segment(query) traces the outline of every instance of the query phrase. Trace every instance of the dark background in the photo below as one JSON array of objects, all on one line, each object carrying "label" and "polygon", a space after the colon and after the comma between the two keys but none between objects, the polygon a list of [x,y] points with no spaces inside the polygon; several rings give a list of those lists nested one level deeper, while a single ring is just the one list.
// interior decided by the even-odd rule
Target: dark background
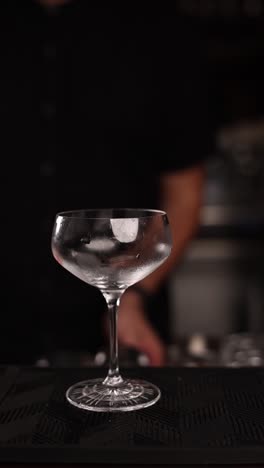
[{"label": "dark background", "polygon": [[[73,4],[66,5],[63,13],[55,11],[43,14],[40,7],[28,2],[10,2],[0,19],[1,35],[1,132],[2,148],[1,155],[2,241],[2,268],[5,279],[2,290],[2,304],[4,320],[2,346],[4,360],[13,359],[32,360],[46,348],[55,349],[60,340],[59,333],[61,325],[71,330],[73,308],[84,308],[87,287],[60,269],[52,258],[49,245],[54,213],[58,210],[80,202],[84,185],[89,202],[109,194],[109,203],[115,202],[121,194],[113,191],[116,181],[120,184],[119,169],[122,159],[115,157],[116,171],[111,181],[100,178],[96,182],[89,173],[89,166],[82,154],[84,141],[89,147],[99,174],[100,164],[97,156],[103,148],[98,148],[95,134],[93,142],[85,142],[85,117],[88,107],[96,120],[100,102],[86,102],[80,91],[89,77],[89,68],[79,68],[85,52],[82,48],[90,39],[95,61],[100,47],[100,36],[89,22],[89,16],[78,19],[84,2],[76,0]],[[168,34],[175,39],[175,51],[188,63],[191,44],[195,45],[198,60],[202,63],[209,99],[208,142],[213,143],[207,166],[207,181],[201,218],[201,228],[182,263],[172,276],[170,287],[169,312],[159,316],[158,325],[168,341],[176,339],[177,335],[187,336],[197,331],[205,334],[221,336],[232,331],[255,331],[264,329],[263,284],[263,253],[264,149],[262,124],[262,135],[243,141],[246,130],[241,131],[235,144],[221,135],[223,129],[244,123],[246,128],[257,128],[264,117],[264,96],[262,63],[264,46],[264,6],[262,1],[186,1],[175,2],[173,6],[162,11],[146,10],[145,16],[161,14],[168,19]],[[93,349],[102,345],[103,341],[98,320],[91,324],[88,320],[85,334]],[[144,176],[148,171],[148,160],[140,166],[137,204],[142,202],[142,192],[148,205],[148,191],[144,190]],[[79,116],[76,120],[71,100],[66,94],[67,80],[74,80],[81,89],[75,89]],[[79,44],[72,50],[73,68],[65,69],[64,45]],[[129,137],[129,126],[120,135],[119,155]],[[131,175],[131,198],[128,203],[135,201],[134,179]],[[63,310],[63,320],[60,314],[62,295],[69,306]],[[197,294],[198,277],[205,288],[204,294]],[[193,140],[199,148],[199,120]],[[187,297],[195,297],[195,313],[185,313],[193,309]],[[6,356],[10,333],[15,346]],[[69,172],[72,192],[76,194],[76,200],[72,199],[68,190]],[[174,59],[172,40],[168,56],[170,64]],[[133,171],[134,161],[127,159],[127,171]],[[73,173],[70,156],[74,154],[76,158]],[[65,185],[61,184],[58,193],[57,180],[65,178]],[[150,140],[156,137],[150,124]],[[102,28],[107,27],[105,15],[102,19]],[[65,137],[67,143],[60,149],[60,143]],[[32,44],[32,35],[35,31],[37,40]],[[32,53],[36,66],[31,69]],[[43,251],[39,249],[40,242],[45,244]],[[103,50],[107,64],[108,51]],[[127,11],[127,24],[132,13]],[[211,301],[208,290],[214,291]],[[67,339],[67,346],[75,345]],[[107,134],[103,144],[108,145]],[[92,344],[94,335],[99,338]],[[197,92],[193,99],[200,99]]]}]

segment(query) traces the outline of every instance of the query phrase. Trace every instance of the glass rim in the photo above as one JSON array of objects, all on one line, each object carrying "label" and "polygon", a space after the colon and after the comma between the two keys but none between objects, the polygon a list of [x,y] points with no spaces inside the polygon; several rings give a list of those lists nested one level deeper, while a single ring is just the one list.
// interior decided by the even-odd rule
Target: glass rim
[{"label": "glass rim", "polygon": [[[115,216],[114,212],[131,212],[131,218],[139,218],[141,219],[154,217],[158,215],[167,217],[167,213],[165,211],[157,209],[141,208],[94,208],[92,209],[77,209],[71,210],[61,211],[56,214],[56,218],[61,217],[65,218],[80,219],[115,219],[122,218],[122,216]],[[102,212],[102,216],[97,216],[94,214]],[[109,212],[109,216],[106,215],[107,212]],[[87,215],[91,212],[91,216]]]}]

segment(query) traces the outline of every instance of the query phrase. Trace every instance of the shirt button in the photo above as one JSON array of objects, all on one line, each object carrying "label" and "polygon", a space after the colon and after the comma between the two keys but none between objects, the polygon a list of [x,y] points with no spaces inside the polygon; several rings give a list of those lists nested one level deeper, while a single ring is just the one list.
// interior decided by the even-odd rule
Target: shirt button
[{"label": "shirt button", "polygon": [[43,102],[41,106],[41,112],[44,117],[48,120],[51,120],[55,118],[56,114],[56,107],[55,103],[51,102]]},{"label": "shirt button", "polygon": [[51,44],[45,44],[43,47],[43,54],[45,59],[48,60],[54,60],[56,59],[57,51],[55,45]]},{"label": "shirt button", "polygon": [[54,176],[56,168],[54,163],[50,161],[42,161],[40,164],[40,175],[43,177],[50,177]]}]

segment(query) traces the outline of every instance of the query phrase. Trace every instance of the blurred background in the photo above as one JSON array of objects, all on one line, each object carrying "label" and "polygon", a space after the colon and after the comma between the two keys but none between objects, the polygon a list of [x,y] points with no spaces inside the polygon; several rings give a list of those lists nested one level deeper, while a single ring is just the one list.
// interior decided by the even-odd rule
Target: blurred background
[{"label": "blurred background", "polygon": [[177,2],[181,14],[199,30],[202,40],[202,54],[208,73],[213,117],[216,121],[215,147],[207,167],[207,180],[201,217],[201,225],[199,234],[190,247],[182,264],[173,277],[171,283],[171,298],[172,312],[176,306],[178,313],[171,316],[174,334],[188,335],[198,330],[202,333],[218,336],[233,332],[256,332],[264,329],[264,311],[263,264],[264,246],[263,242],[264,224],[264,146],[263,73],[260,68],[264,52],[264,1],[220,1],[214,0],[188,1]]},{"label": "blurred background", "polygon": [[[194,337],[197,333],[204,337],[214,337],[226,344],[225,337],[230,334],[244,336],[264,333],[264,327],[264,144],[263,73],[259,67],[264,55],[264,2],[260,0],[234,0],[226,1],[208,0],[192,1],[184,0],[177,3],[181,13],[200,33],[202,40],[202,54],[208,71],[213,113],[217,121],[214,153],[207,165],[207,180],[201,216],[201,224],[199,233],[188,250],[183,261],[171,279],[170,287],[171,309],[171,327],[174,340],[178,336],[188,338],[191,346],[203,349],[204,343],[200,336]],[[227,342],[235,347],[236,336]],[[239,364],[239,358],[236,363],[230,358],[233,364]]]},{"label": "blurred background", "polygon": [[[262,64],[264,56],[264,0],[174,0],[175,15],[180,15],[185,23],[199,35],[201,46],[201,59],[208,78],[212,125],[215,130],[214,147],[206,165],[206,183],[200,220],[200,229],[188,248],[181,262],[170,277],[169,286],[169,316],[164,315],[162,326],[167,331],[168,365],[230,364],[235,365],[264,365],[263,346],[264,324],[264,94]],[[56,106],[50,79],[56,58],[56,50],[51,36],[44,45],[43,62],[40,69],[45,87],[43,91],[41,113],[46,130],[52,128],[56,115]],[[45,355],[39,357],[36,363],[40,366],[55,365],[104,365],[107,360],[103,343],[94,354],[80,357],[70,353],[58,353],[51,358]],[[45,140],[40,165],[41,186],[49,185],[50,190],[45,201],[46,206],[51,203],[56,171],[51,156],[54,149]],[[124,364],[148,365],[147,358],[134,352],[121,350],[121,359]],[[40,280],[43,299],[51,294],[52,286],[43,269]],[[41,221],[42,236],[50,237],[50,223],[44,211]],[[73,178],[72,182],[79,191],[79,180]],[[242,343],[237,341],[242,336]]]},{"label": "blurred background", "polygon": [[[175,14],[179,15],[197,31],[201,41],[201,59],[207,72],[213,125],[215,129],[215,145],[206,167],[207,176],[199,232],[189,247],[181,263],[172,274],[169,287],[169,317],[162,326],[168,329],[168,363],[194,365],[199,363],[230,365],[264,365],[263,349],[264,343],[264,126],[264,90],[261,66],[264,56],[264,0],[177,0],[175,4]],[[121,350],[121,359],[128,365],[136,362],[141,365],[148,365],[147,357]],[[106,354],[100,349],[94,360],[98,364],[105,364]]]}]

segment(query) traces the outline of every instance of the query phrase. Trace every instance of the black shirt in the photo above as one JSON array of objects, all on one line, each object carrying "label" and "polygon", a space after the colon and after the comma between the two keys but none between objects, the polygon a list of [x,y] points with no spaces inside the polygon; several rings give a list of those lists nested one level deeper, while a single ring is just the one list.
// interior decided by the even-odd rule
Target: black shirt
[{"label": "black shirt", "polygon": [[[39,325],[39,316],[46,324],[51,318],[70,322],[73,308],[89,305],[87,287],[56,265],[50,251],[50,237],[55,214],[60,210],[79,208],[110,207],[158,207],[157,178],[161,171],[179,170],[196,164],[206,155],[209,142],[205,83],[201,76],[197,40],[173,11],[162,11],[144,7],[94,7],[85,0],[76,0],[66,4],[62,8],[48,11],[33,1],[10,0],[1,6],[0,25],[0,52],[1,68],[0,83],[2,135],[1,139],[2,153],[1,189],[4,202],[2,231],[3,261],[5,266],[4,293],[7,299],[7,309],[23,325],[19,309],[22,304],[28,308],[26,318],[33,324]],[[8,316],[5,322],[10,326]]]}]

